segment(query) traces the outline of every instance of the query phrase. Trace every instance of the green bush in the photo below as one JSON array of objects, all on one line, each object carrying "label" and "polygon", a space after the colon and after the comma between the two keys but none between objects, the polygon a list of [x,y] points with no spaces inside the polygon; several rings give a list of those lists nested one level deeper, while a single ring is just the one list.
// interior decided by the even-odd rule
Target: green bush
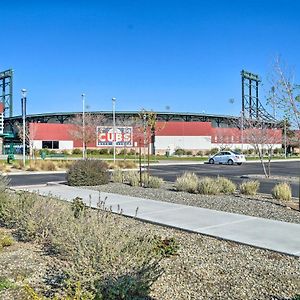
[{"label": "green bush", "polygon": [[191,150],[187,150],[186,153],[186,155],[190,156],[193,155],[192,151]]},{"label": "green bush", "polygon": [[72,154],[77,155],[82,155],[82,150],[78,148],[76,148],[72,150]]},{"label": "green bush", "polygon": [[99,154],[102,155],[107,155],[108,153],[108,149],[106,148],[102,148],[104,149],[99,149]]},{"label": "green bush", "polygon": [[200,194],[211,195],[215,195],[220,194],[221,190],[221,187],[217,185],[215,180],[213,178],[205,177],[203,178],[201,178],[198,183],[198,191]]},{"label": "green bush", "polygon": [[159,255],[163,257],[169,257],[177,254],[178,250],[179,250],[179,246],[175,238],[163,238],[159,236],[155,236],[154,239],[154,251]]},{"label": "green bush", "polygon": [[255,180],[248,180],[250,181],[246,181],[241,184],[240,184],[239,188],[241,193],[247,195],[256,195],[260,185],[259,181]]},{"label": "green bush", "polygon": [[175,150],[174,154],[179,156],[187,154],[185,153],[187,152],[183,149],[179,148]]},{"label": "green bush", "polygon": [[107,170],[107,165],[104,161],[96,160],[86,159],[88,160],[80,160],[76,161],[73,165],[71,165],[67,173],[67,181],[69,185],[74,186],[92,186],[106,184],[109,182],[109,173]]},{"label": "green bush", "polygon": [[287,183],[280,183],[275,185],[272,191],[272,194],[275,199],[286,201],[290,201],[292,197],[292,193],[290,185]]},{"label": "green bush", "polygon": [[175,183],[175,187],[177,191],[183,191],[191,193],[196,193],[198,188],[198,182],[199,180],[196,174],[188,172],[185,172],[183,175],[177,178]]},{"label": "green bush", "polygon": [[78,197],[74,198],[76,199],[73,199],[71,206],[72,211],[74,212],[74,216],[75,218],[79,218],[81,214],[85,212],[87,208],[86,204],[83,202],[82,198]]},{"label": "green bush", "polygon": [[222,177],[218,177],[216,180],[216,185],[219,186],[220,190],[221,193],[228,194],[233,194],[236,190],[236,185],[230,180],[226,178]]}]

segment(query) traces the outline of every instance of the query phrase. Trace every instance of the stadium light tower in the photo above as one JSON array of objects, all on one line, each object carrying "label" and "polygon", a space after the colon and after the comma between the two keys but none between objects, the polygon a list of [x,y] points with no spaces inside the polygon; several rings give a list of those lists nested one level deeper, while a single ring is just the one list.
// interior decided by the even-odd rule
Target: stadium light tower
[{"label": "stadium light tower", "polygon": [[112,104],[113,120],[113,159],[115,165],[116,157],[116,146],[115,129],[115,106],[116,98],[112,98]]},{"label": "stadium light tower", "polygon": [[23,129],[23,166],[25,169],[26,156],[25,158],[26,148],[26,128],[25,124],[26,118],[26,103],[27,99],[26,98],[27,94],[27,90],[26,89],[22,89],[21,92],[22,96],[21,101],[22,107],[22,111]]}]

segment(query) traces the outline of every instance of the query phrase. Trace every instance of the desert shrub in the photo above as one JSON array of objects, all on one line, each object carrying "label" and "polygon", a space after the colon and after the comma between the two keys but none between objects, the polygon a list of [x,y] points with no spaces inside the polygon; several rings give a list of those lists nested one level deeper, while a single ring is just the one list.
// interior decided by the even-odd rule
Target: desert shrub
[{"label": "desert shrub", "polygon": [[[75,218],[73,205],[53,199],[22,192],[24,193],[12,193],[7,197],[0,196],[0,206],[6,213],[1,215],[0,220],[17,229],[18,236],[22,239],[35,241],[41,243],[49,251],[56,254],[57,266],[51,271],[62,275],[63,282],[58,286],[67,288],[67,282],[74,285],[79,281],[82,287],[82,291],[87,292],[91,295],[95,295],[96,299],[146,299],[152,284],[162,272],[158,264],[160,259],[153,250],[153,239],[151,235],[144,232],[140,226],[136,225],[129,226],[126,222],[121,222],[121,216],[113,214],[108,211],[94,211],[89,208],[84,208]],[[76,299],[93,299],[81,297]]]},{"label": "desert shrub", "polygon": [[124,168],[127,169],[131,169],[136,168],[136,163],[132,160],[125,160],[124,163]]},{"label": "desert shrub", "polygon": [[216,180],[216,186],[217,184],[220,188],[220,192],[226,194],[230,194],[234,193],[236,189],[236,185],[230,180],[226,178],[222,177],[218,177]]},{"label": "desert shrub", "polygon": [[211,195],[216,195],[220,193],[221,192],[221,188],[216,182],[213,178],[205,177],[199,180],[197,189],[200,194]]},{"label": "desert shrub", "polygon": [[12,167],[12,168],[19,169],[23,169],[23,161],[21,160],[17,160],[13,162]]},{"label": "desert shrub", "polygon": [[119,168],[117,169],[115,169],[112,173],[112,181],[118,183],[123,183],[124,181],[124,176],[123,171]]},{"label": "desert shrub", "polygon": [[178,250],[179,250],[179,246],[175,238],[163,238],[159,236],[155,236],[154,239],[154,251],[159,255],[163,257],[169,257],[177,254]]},{"label": "desert shrub", "polygon": [[211,150],[210,148],[209,154],[212,155],[216,154],[220,151],[219,150],[218,148],[212,148]]},{"label": "desert shrub", "polygon": [[1,237],[1,234],[0,236],[0,248],[8,247],[12,245],[14,242],[13,238],[11,236],[5,235]]},{"label": "desert shrub", "polygon": [[76,148],[72,150],[72,154],[75,155],[82,155],[82,150],[78,148]]},{"label": "desert shrub", "polygon": [[185,155],[186,153],[187,152],[183,149],[179,148],[175,150],[174,154],[177,155],[182,156],[180,155]]},{"label": "desert shrub", "polygon": [[129,185],[134,186],[139,186],[140,182],[140,176],[139,172],[135,171],[129,171],[128,173],[127,171],[125,178],[126,182],[130,183],[129,184]]},{"label": "desert shrub", "polygon": [[241,184],[240,184],[239,188],[241,193],[247,195],[256,195],[260,185],[259,181],[255,180],[248,180],[250,181],[246,181]]},{"label": "desert shrub", "polygon": [[149,177],[148,186],[150,188],[160,188],[164,182],[165,181],[161,178],[155,176],[151,176]]},{"label": "desert shrub", "polygon": [[190,155],[189,156],[193,155],[193,152],[191,150],[187,150],[186,153],[186,155]]},{"label": "desert shrub", "polygon": [[143,172],[142,175],[142,182],[144,187],[151,188],[160,188],[162,185],[164,181],[163,179],[155,176],[148,175],[148,173]]},{"label": "desert shrub", "polygon": [[196,193],[197,192],[198,182],[199,180],[196,174],[188,172],[185,172],[183,175],[177,178],[175,183],[175,187],[177,191],[183,191],[192,193]]},{"label": "desert shrub", "polygon": [[290,201],[292,197],[291,187],[290,186],[288,183],[277,183],[272,190],[272,194],[275,199],[286,201]]},{"label": "desert shrub", "polygon": [[80,215],[86,211],[87,207],[87,205],[83,202],[82,198],[78,197],[74,198],[71,205],[72,212],[73,210],[74,216],[75,218],[79,218]]},{"label": "desert shrub", "polygon": [[109,181],[109,174],[107,170],[107,165],[105,162],[98,160],[93,160],[89,159],[87,160],[81,160],[77,161],[71,165],[67,173],[67,181],[69,185],[74,186],[89,186],[107,184]]}]

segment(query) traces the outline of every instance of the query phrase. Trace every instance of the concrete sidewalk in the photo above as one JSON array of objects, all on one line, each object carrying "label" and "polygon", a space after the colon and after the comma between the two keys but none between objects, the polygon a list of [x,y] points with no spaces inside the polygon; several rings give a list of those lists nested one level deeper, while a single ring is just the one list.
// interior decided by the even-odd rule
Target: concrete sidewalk
[{"label": "concrete sidewalk", "polygon": [[296,256],[300,256],[300,224],[296,224],[230,213],[166,202],[151,200],[102,192],[63,185],[56,184],[47,186],[14,188],[57,197],[63,200],[71,201],[76,197],[80,197],[89,205],[96,208],[100,200],[105,202],[105,207],[110,208],[114,212],[119,212],[122,208],[122,214],[126,216],[135,217],[138,219],[197,233],[203,234],[223,239],[237,242],[257,247]]}]

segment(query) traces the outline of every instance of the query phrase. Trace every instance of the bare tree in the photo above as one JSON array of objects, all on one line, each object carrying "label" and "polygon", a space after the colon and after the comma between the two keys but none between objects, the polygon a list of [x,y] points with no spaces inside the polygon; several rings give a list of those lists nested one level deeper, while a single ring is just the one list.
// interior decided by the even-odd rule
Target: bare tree
[{"label": "bare tree", "polygon": [[84,154],[85,154],[84,158],[86,158],[86,151],[87,145],[95,141],[96,141],[97,136],[96,135],[97,126],[102,126],[106,118],[102,115],[97,115],[89,113],[85,113],[84,118],[85,122],[83,127],[83,115],[81,114],[76,115],[72,120],[71,124],[73,125],[69,131],[70,134],[75,140],[82,141],[82,145],[84,150]]},{"label": "bare tree", "polygon": [[[282,142],[282,132],[280,128],[278,129],[275,124],[272,125],[265,122],[265,121],[260,120],[244,119],[244,136],[245,142],[252,145],[259,157],[263,170],[265,177],[271,177],[271,161],[274,154],[274,148],[279,145],[281,146]],[[265,163],[264,159],[265,153],[267,156],[267,163]]]},{"label": "bare tree", "polygon": [[300,85],[295,84],[295,76],[293,72],[286,66],[282,62],[278,56],[274,61],[273,71],[270,77],[271,89],[269,99],[269,103],[271,103],[274,109],[278,109],[282,116],[282,119],[288,119],[291,126],[300,130]]}]

